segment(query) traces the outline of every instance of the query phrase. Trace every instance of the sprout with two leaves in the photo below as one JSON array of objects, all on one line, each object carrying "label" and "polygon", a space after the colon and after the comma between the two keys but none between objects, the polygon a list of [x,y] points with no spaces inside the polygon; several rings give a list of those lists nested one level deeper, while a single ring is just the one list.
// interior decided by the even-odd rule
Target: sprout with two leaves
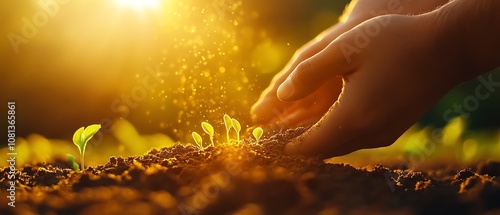
[{"label": "sprout with two leaves", "polygon": [[[87,128],[83,127],[80,128],[74,133],[73,138],[73,143],[78,147],[80,155],[81,167],[82,171],[83,170],[85,169],[84,162],[84,158],[86,146],[88,142],[94,135],[94,134],[98,132],[101,127],[102,126],[98,124],[94,124],[92,125],[85,127]],[[78,168],[74,168],[79,164],[76,164],[75,160],[73,155],[69,154],[66,156],[72,161],[74,170]]]},{"label": "sprout with two leaves", "polygon": [[204,148],[202,144],[202,138],[200,134],[196,132],[192,132],[192,136],[196,144],[196,145],[200,150],[204,150]]}]

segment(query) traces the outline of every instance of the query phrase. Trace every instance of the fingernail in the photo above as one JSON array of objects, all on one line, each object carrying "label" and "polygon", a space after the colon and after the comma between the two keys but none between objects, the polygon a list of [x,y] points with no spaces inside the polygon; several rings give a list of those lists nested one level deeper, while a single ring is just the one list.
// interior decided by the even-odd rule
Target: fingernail
[{"label": "fingernail", "polygon": [[291,80],[289,79],[291,78],[287,78],[279,87],[277,91],[277,95],[279,99],[284,100],[286,100],[294,93],[295,89]]}]

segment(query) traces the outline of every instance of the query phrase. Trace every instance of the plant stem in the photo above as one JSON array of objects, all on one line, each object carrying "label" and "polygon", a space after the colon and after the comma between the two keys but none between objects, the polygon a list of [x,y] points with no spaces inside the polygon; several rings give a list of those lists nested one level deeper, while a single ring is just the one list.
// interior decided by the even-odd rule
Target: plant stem
[{"label": "plant stem", "polygon": [[214,139],[213,141],[214,137],[212,136],[210,136],[211,143],[212,147],[216,147],[214,145]]},{"label": "plant stem", "polygon": [[84,165],[84,161],[85,157],[84,159],[84,154],[81,153],[80,156],[81,154],[81,170],[84,171],[85,169]]},{"label": "plant stem", "polygon": [[226,131],[227,140],[227,144],[230,145],[231,144],[229,134],[229,130]]}]

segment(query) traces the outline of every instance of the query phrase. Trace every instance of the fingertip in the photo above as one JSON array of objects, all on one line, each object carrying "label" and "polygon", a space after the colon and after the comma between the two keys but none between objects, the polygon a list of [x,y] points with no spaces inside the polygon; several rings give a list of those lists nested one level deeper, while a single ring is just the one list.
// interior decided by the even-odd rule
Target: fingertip
[{"label": "fingertip", "polygon": [[289,101],[289,100],[293,95],[295,91],[295,88],[293,83],[291,79],[289,78],[288,78],[278,87],[277,92],[277,97],[282,101]]},{"label": "fingertip", "polygon": [[277,119],[281,118],[286,108],[285,104],[277,98],[275,97],[273,98],[269,98],[260,100],[252,107],[250,112],[252,121],[255,124],[265,126],[275,123]]},{"label": "fingertip", "polygon": [[268,108],[265,101],[261,101],[261,102],[255,104],[251,109],[250,113],[251,119],[254,124],[258,124],[261,125],[265,124],[272,118],[272,114],[271,114],[267,111],[266,111]]},{"label": "fingertip", "polygon": [[256,118],[258,117],[259,107],[261,103],[260,101],[257,101],[255,104],[254,103],[250,109],[250,114],[253,121],[255,117]]}]

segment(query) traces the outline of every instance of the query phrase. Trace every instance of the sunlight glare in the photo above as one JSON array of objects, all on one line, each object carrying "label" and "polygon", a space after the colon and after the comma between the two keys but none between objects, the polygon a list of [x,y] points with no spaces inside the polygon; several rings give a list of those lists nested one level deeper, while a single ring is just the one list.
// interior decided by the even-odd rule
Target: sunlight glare
[{"label": "sunlight glare", "polygon": [[160,4],[160,0],[116,0],[116,1],[119,5],[133,8],[138,10],[146,8],[154,8],[159,6]]}]

